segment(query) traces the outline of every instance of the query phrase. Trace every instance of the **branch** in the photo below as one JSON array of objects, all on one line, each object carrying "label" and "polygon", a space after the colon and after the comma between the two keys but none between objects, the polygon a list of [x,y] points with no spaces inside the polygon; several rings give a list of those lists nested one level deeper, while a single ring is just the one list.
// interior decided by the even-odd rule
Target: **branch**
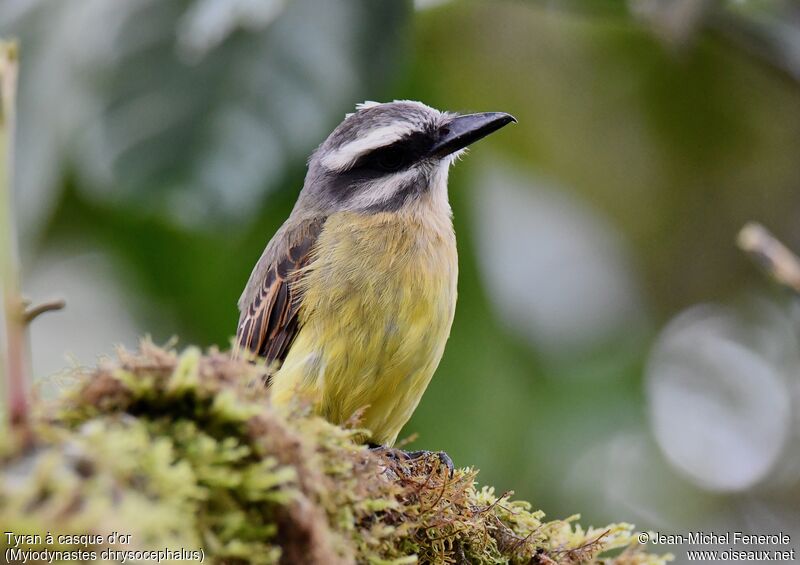
[{"label": "branch", "polygon": [[738,246],[752,257],[776,282],[800,295],[800,259],[765,228],[761,224],[751,222],[744,226],[739,233],[737,240]]},{"label": "branch", "polygon": [[56,299],[48,301],[33,306],[25,305],[25,309],[23,317],[25,325],[28,325],[41,314],[51,311],[56,311],[65,308],[66,302],[62,299]]}]

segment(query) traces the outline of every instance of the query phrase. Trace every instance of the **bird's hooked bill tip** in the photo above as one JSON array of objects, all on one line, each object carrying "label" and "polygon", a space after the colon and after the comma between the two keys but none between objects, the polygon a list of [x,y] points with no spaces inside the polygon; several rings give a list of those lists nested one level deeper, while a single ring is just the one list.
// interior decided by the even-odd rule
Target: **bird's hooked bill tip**
[{"label": "bird's hooked bill tip", "polygon": [[511,123],[517,123],[516,118],[508,113],[500,112],[484,112],[486,113],[467,114],[457,116],[439,130],[439,136],[431,151],[432,156],[441,158],[462,149]]}]

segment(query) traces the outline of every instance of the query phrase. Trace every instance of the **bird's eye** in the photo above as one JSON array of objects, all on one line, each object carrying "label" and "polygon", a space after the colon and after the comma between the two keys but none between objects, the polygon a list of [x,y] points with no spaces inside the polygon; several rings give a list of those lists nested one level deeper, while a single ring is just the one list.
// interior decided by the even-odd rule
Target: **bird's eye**
[{"label": "bird's eye", "polygon": [[406,153],[400,148],[387,148],[378,154],[375,161],[378,168],[385,171],[397,171],[406,163]]},{"label": "bird's eye", "polygon": [[394,173],[412,165],[425,155],[429,149],[432,141],[428,135],[420,133],[410,135],[388,146],[378,148],[359,158],[349,170],[369,174]]}]

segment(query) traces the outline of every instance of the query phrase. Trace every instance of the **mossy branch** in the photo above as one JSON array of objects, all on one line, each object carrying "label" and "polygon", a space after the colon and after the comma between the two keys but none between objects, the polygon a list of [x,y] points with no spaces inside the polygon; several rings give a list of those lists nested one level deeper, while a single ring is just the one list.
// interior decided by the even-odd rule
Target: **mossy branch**
[{"label": "mossy branch", "polygon": [[[633,526],[623,523],[585,530],[572,519],[548,521],[528,503],[477,485],[477,471],[467,467],[450,474],[437,457],[404,460],[379,455],[352,441],[360,430],[339,428],[298,408],[293,414],[283,414],[270,407],[264,368],[214,352],[204,355],[194,347],[179,353],[144,342],[137,353],[120,352],[118,359],[71,376],[73,383],[64,397],[52,404],[35,404],[36,448],[22,451],[6,444],[0,470],[0,518],[5,530],[18,533],[131,534],[127,544],[89,543],[91,551],[158,548],[199,551],[212,563],[375,564],[445,563],[476,564],[520,563],[582,563],[661,564],[667,558],[649,554],[637,543]],[[32,539],[28,549],[77,550],[76,544],[49,545]]]}]

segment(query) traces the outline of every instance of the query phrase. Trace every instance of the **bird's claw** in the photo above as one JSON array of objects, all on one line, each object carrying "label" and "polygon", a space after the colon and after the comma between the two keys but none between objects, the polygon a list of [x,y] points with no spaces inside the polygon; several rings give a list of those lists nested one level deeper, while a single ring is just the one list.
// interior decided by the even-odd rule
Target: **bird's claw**
[{"label": "bird's claw", "polygon": [[455,470],[453,461],[447,453],[443,451],[439,451],[433,452],[425,450],[417,450],[419,451],[404,452],[409,460],[414,460],[420,458],[427,458],[433,455],[437,457],[439,462],[448,469],[450,476],[452,476]]},{"label": "bird's claw", "polygon": [[448,469],[449,476],[453,476],[455,468],[452,460],[446,452],[442,451],[438,451],[434,452],[426,450],[408,451],[378,445],[369,447],[373,452],[380,453],[386,457],[396,462],[407,461],[414,461],[422,458],[427,459],[435,455],[440,464]]}]

